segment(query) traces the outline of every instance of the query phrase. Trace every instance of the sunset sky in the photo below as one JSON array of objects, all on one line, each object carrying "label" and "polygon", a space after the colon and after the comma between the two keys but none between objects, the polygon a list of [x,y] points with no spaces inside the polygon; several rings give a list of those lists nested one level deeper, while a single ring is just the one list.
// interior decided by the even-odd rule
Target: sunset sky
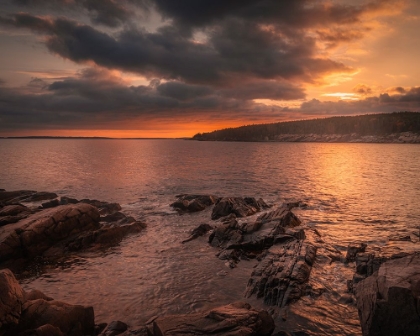
[{"label": "sunset sky", "polygon": [[196,133],[240,125],[333,116],[399,111],[420,111],[420,1],[415,0],[172,0],[0,0],[0,136],[44,135],[134,137],[188,137]]}]

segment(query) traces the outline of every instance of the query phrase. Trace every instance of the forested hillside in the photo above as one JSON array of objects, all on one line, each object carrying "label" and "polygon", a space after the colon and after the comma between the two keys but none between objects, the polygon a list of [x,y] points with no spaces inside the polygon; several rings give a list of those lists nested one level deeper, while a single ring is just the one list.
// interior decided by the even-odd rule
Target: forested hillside
[{"label": "forested hillside", "polygon": [[393,134],[399,134],[405,132],[410,132],[420,134],[420,112],[395,112],[393,113],[373,114],[357,116],[347,116],[327,118],[265,124],[243,126],[236,128],[229,128],[215,131],[208,133],[198,133],[192,138],[196,140],[233,141],[274,141],[284,139],[284,135],[349,135],[362,137],[365,136],[377,136],[382,137]]}]

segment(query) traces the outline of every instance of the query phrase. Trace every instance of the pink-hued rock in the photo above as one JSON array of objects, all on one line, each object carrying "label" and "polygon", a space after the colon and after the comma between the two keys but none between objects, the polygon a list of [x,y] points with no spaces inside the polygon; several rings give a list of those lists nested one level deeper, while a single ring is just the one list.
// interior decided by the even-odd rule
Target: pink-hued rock
[{"label": "pink-hued rock", "polygon": [[360,282],[355,287],[355,292],[359,314],[363,335],[368,336],[383,336],[400,335],[411,336],[420,335],[420,254],[415,254],[400,258],[387,261],[380,265],[379,270]]},{"label": "pink-hued rock", "polygon": [[18,322],[22,311],[22,307],[24,300],[24,292],[15,278],[12,272],[8,269],[0,270],[0,330],[4,327],[10,325],[16,325]]},{"label": "pink-hued rock", "polygon": [[0,228],[0,263],[9,259],[23,257],[32,258],[41,254],[58,241],[65,239],[74,234],[98,228],[100,215],[98,209],[88,204],[82,203],[59,206],[55,208],[45,210],[37,213],[16,223],[4,226]]},{"label": "pink-hued rock", "polygon": [[260,335],[260,336],[271,335],[275,327],[273,318],[264,310],[259,311],[252,308],[249,304],[242,302],[238,302],[229,305],[216,308],[207,312],[184,315],[171,315],[158,318],[153,323],[153,331],[155,336],[195,335],[215,335],[219,336],[226,335],[239,335],[243,336]]},{"label": "pink-hued rock", "polygon": [[19,332],[29,330],[36,329],[45,325],[49,324],[57,328],[66,335],[72,336],[93,335],[95,325],[94,324],[94,312],[92,307],[86,307],[78,305],[72,305],[58,301],[48,301],[41,299],[27,301],[24,305],[18,328]]}]

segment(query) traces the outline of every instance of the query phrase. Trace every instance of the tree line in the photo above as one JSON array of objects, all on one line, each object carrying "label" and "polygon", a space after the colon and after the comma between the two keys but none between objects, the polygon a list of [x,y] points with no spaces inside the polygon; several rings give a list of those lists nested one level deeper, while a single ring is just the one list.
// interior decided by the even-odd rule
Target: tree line
[{"label": "tree line", "polygon": [[278,135],[291,134],[297,134],[302,135],[315,134],[319,135],[328,134],[357,134],[361,136],[371,135],[374,136],[382,136],[394,133],[411,132],[420,134],[420,112],[406,112],[399,112],[353,116],[345,116],[296,121],[282,122],[267,124],[262,124],[248,125],[235,128],[228,128],[207,133],[199,133],[193,136],[193,140],[218,141],[260,141],[275,140]]}]

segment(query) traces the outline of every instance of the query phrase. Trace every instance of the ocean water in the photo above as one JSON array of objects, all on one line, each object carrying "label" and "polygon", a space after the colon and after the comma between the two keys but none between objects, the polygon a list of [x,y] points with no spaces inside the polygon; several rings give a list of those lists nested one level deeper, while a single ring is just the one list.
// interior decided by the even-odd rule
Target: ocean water
[{"label": "ocean water", "polygon": [[[185,244],[180,244],[192,229],[204,222],[212,224],[210,218],[211,208],[199,213],[179,216],[169,205],[178,193],[213,194],[219,196],[245,196],[262,197],[269,205],[277,206],[286,201],[302,201],[308,205],[295,211],[306,225],[317,228],[324,240],[344,253],[349,243],[362,241],[374,248],[390,246],[389,236],[412,234],[420,229],[420,145],[396,144],[253,143],[225,142],[201,142],[181,140],[33,139],[1,139],[0,144],[0,188],[8,190],[26,189],[55,192],[62,196],[96,199],[121,203],[124,212],[146,222],[149,226],[139,235],[128,237],[118,246],[93,256],[81,255],[67,265],[22,281],[25,288],[37,288],[56,299],[77,304],[94,305],[97,323],[120,319],[132,325],[139,325],[156,315],[193,312],[244,299],[243,294],[255,261],[242,261],[232,270],[214,256],[218,251],[207,244],[207,237],[202,237]],[[312,335],[361,335],[355,305],[344,303],[340,298],[345,294],[346,280],[352,277],[354,266],[336,262],[331,264],[320,261],[313,269],[312,276],[327,289],[320,298],[305,297],[291,308],[287,320],[278,321],[280,327],[289,330],[302,330]],[[262,303],[252,298],[251,304],[263,309]]]}]

